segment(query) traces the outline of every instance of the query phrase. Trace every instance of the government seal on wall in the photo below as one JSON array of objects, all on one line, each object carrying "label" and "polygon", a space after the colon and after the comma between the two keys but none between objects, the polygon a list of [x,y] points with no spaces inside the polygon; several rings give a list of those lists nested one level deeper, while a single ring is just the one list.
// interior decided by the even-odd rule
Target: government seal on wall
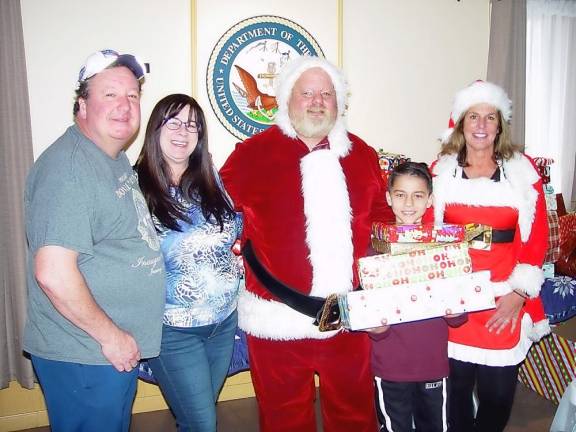
[{"label": "government seal on wall", "polygon": [[299,55],[308,55],[324,57],[322,50],[313,37],[304,29],[293,21],[277,16],[264,15],[250,18],[237,23],[222,36],[212,51],[207,70],[207,90],[212,108],[222,125],[237,138],[242,140],[261,132],[274,123],[275,115],[278,109],[274,90],[276,77],[286,62]]}]

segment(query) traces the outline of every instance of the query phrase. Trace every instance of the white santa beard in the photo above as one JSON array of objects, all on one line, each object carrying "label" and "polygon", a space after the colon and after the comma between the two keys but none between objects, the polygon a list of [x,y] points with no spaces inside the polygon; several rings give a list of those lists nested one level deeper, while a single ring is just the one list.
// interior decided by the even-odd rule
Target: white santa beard
[{"label": "white santa beard", "polygon": [[299,114],[295,114],[292,119],[292,124],[298,135],[307,138],[322,138],[328,135],[332,129],[335,123],[335,118],[327,113],[326,112],[322,118],[310,118],[306,112]]}]

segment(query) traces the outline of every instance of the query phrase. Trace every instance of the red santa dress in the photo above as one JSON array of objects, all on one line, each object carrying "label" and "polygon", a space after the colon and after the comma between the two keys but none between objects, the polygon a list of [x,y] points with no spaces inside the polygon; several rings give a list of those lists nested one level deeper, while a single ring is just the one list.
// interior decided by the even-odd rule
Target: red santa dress
[{"label": "red santa dress", "polygon": [[[508,328],[498,334],[488,331],[485,324],[495,311],[470,312],[468,322],[460,327],[449,329],[449,357],[457,360],[490,366],[502,366],[515,365],[523,361],[534,339],[546,332],[548,321],[542,320],[543,311],[538,295],[544,279],[541,268],[547,248],[548,228],[542,182],[530,158],[517,152],[511,159],[500,163],[500,181],[483,178],[468,179],[463,176],[462,167],[458,166],[456,155],[441,156],[433,165],[435,206],[435,220],[450,223],[479,223],[488,225],[498,230],[515,230],[514,241],[506,243],[493,243],[490,250],[470,250],[473,271],[489,270],[496,295],[501,296],[515,289],[524,292],[529,298],[520,314],[521,323],[512,334]],[[539,314],[538,318],[530,317],[533,311]]]}]

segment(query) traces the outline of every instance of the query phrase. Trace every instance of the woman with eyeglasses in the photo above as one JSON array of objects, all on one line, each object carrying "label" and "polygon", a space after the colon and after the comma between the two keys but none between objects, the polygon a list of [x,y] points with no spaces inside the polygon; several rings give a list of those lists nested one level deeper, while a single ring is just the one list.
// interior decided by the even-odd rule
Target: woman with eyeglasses
[{"label": "woman with eyeglasses", "polygon": [[172,94],[160,100],[152,111],[147,127],[143,146],[136,166],[140,185],[160,236],[167,276],[165,309],[160,357],[148,360],[150,367],[176,419],[179,431],[216,431],[216,402],[227,372],[232,355],[237,318],[236,306],[241,272],[231,248],[240,235],[242,227],[241,218],[235,212],[212,163],[208,147],[205,118],[202,109],[193,98],[182,94]]}]

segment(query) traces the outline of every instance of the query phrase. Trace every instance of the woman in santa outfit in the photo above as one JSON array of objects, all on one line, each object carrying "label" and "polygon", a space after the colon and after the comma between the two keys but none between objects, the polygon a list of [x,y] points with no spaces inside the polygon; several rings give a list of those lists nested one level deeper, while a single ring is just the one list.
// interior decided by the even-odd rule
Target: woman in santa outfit
[{"label": "woman in santa outfit", "polygon": [[[542,320],[535,329],[534,322],[542,318],[543,310],[538,295],[544,279],[541,268],[547,247],[548,227],[541,179],[531,160],[510,139],[511,102],[503,89],[491,83],[478,81],[456,94],[449,129],[444,133],[441,151],[438,159],[433,165],[436,221],[450,223],[479,223],[491,226],[493,230],[493,241],[489,250],[470,249],[473,271],[489,270],[497,298],[495,310],[470,313],[468,322],[459,328],[451,328],[449,337],[450,377],[450,430],[454,432],[486,431],[495,432],[503,430],[508,420],[513,402],[519,365],[524,359],[536,334],[546,332],[547,322]],[[476,417],[474,420],[473,393],[475,386],[479,403]],[[539,312],[539,318],[533,319],[532,310]]]}]

